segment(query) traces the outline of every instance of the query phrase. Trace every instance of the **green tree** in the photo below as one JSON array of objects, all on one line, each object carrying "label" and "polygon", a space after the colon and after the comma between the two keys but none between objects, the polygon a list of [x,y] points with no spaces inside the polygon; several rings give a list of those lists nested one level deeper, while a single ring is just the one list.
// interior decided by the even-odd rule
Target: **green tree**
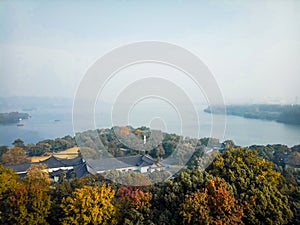
[{"label": "green tree", "polygon": [[182,218],[180,215],[181,205],[185,200],[187,194],[190,194],[200,189],[204,188],[206,182],[214,178],[214,177],[204,171],[198,170],[187,170],[177,174],[174,178],[169,180],[165,183],[158,183],[154,185],[151,189],[152,195],[152,221],[156,221],[157,223],[162,225],[173,224],[181,224]]},{"label": "green tree", "polygon": [[159,144],[159,145],[152,150],[151,149],[150,155],[154,158],[155,158],[159,159],[160,157],[165,155],[165,152],[163,147],[162,144]]},{"label": "green tree", "polygon": [[290,207],[293,212],[294,216],[293,216],[292,220],[290,220],[288,224],[292,225],[296,224],[300,224],[300,187],[296,180],[294,178],[290,177],[283,177],[283,181],[281,186],[280,187],[280,191],[286,195],[288,196],[289,202]]},{"label": "green tree", "polygon": [[164,134],[164,138],[162,142],[162,146],[165,152],[165,154],[161,156],[164,158],[165,158],[169,156],[173,153],[177,146],[180,138],[178,135],[172,134]]},{"label": "green tree", "polygon": [[108,184],[108,187],[104,184],[100,187],[95,187],[85,186],[81,188],[74,191],[70,197],[64,198],[62,202],[61,207],[65,214],[65,216],[62,221],[62,224],[72,224],[76,225],[101,224],[105,225],[108,224],[116,224],[117,222],[116,216],[117,212],[117,207],[112,203],[114,196],[115,192]]},{"label": "green tree", "polygon": [[222,178],[233,187],[235,198],[241,202],[248,203],[243,220],[247,224],[285,224],[290,220],[293,215],[288,203],[288,198],[279,191],[278,186],[281,179],[281,175],[273,170],[273,164],[261,158],[257,157],[257,151],[246,149],[248,148],[240,148],[236,149],[233,149],[224,153],[223,155],[219,154],[207,170],[215,176],[218,176]]},{"label": "green tree", "polygon": [[50,151],[51,146],[49,144],[45,143],[41,143],[36,145],[32,144],[28,144],[26,147],[26,150],[29,156],[40,156],[47,152],[48,151]]},{"label": "green tree", "polygon": [[25,148],[24,141],[18,138],[19,139],[17,139],[11,144],[14,145],[15,147],[19,147],[24,149]]}]

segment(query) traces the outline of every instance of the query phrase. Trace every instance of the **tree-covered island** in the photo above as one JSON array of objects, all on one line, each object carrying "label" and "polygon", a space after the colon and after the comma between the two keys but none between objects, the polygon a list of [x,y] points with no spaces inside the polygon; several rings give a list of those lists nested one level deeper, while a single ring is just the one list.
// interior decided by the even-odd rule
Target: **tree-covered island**
[{"label": "tree-covered island", "polygon": [[27,119],[31,116],[27,113],[11,112],[7,113],[0,113],[0,124],[5,124],[18,123],[20,120]]}]

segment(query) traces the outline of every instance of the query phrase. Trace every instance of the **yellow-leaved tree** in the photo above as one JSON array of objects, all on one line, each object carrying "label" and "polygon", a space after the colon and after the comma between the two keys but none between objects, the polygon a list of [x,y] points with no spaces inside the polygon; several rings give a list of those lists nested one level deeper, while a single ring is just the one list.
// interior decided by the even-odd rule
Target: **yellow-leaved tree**
[{"label": "yellow-leaved tree", "polygon": [[107,224],[116,224],[117,222],[116,216],[117,212],[117,207],[112,203],[115,193],[115,191],[108,185],[103,184],[101,187],[97,187],[85,186],[74,191],[71,196],[67,197],[62,200],[61,208],[64,210],[65,216],[62,220],[62,224],[66,225],[71,224],[75,225],[100,224],[106,225]]},{"label": "yellow-leaved tree", "polygon": [[8,214],[10,210],[7,206],[9,203],[9,198],[14,188],[18,188],[20,186],[20,182],[19,179],[14,171],[4,166],[0,163],[0,224],[7,224],[9,220],[8,219]]}]

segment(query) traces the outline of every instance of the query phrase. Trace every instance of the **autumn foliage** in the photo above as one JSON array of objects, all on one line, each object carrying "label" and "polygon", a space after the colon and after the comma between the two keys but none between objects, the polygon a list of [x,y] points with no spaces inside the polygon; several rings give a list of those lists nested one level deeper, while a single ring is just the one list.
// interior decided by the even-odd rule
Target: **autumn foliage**
[{"label": "autumn foliage", "polygon": [[119,128],[119,135],[128,135],[129,134],[129,130],[128,127],[122,126]]},{"label": "autumn foliage", "polygon": [[[27,177],[19,178],[14,171],[0,164],[0,224],[22,224],[26,225],[37,224],[71,224],[75,225],[106,224],[146,225],[191,224],[233,225],[242,224],[279,224],[299,224],[299,202],[300,190],[296,180],[286,177],[274,170],[272,163],[257,156],[257,152],[246,148],[231,149],[217,155],[214,161],[205,171],[194,168],[184,170],[165,182],[139,187],[121,185],[105,179],[102,175],[90,175],[80,179],[74,178],[68,179],[63,173],[56,183],[51,181],[45,165],[34,165],[27,172]],[[126,173],[121,179],[131,180],[133,184],[142,184],[146,181],[143,174],[133,175]],[[114,171],[110,175],[119,177],[119,172]]]},{"label": "autumn foliage", "polygon": [[45,180],[43,177],[38,176],[34,173],[29,174],[21,181],[14,173],[14,172],[1,166],[0,178],[0,182],[7,187],[6,189],[1,187],[2,191],[2,197],[0,205],[1,211],[1,224],[48,224],[46,219],[49,214],[51,206],[51,202],[50,197],[48,193],[50,187],[47,175]]},{"label": "autumn foliage", "polygon": [[129,186],[124,186],[119,189],[117,194],[119,198],[120,202],[136,209],[137,210],[146,210],[150,208],[151,207],[151,203],[150,202],[152,198],[152,194],[148,192],[145,192],[139,189],[140,188],[136,188]]},{"label": "autumn foliage", "polygon": [[83,188],[79,188],[74,191],[71,196],[63,199],[61,206],[66,216],[62,220],[62,224],[86,225],[91,224],[95,225],[99,224],[108,225],[117,223],[116,217],[117,209],[113,204],[113,200],[115,192],[111,187],[111,186],[103,184],[101,187],[97,187],[85,186]]},{"label": "autumn foliage", "polygon": [[7,152],[2,155],[2,161],[5,163],[13,165],[17,164],[26,163],[30,161],[28,156],[25,154],[25,150],[23,148],[17,147],[12,147],[12,148],[7,151]]},{"label": "autumn foliage", "polygon": [[182,209],[180,213],[183,217],[183,222],[186,224],[201,224],[206,225],[213,224],[217,225],[226,224],[242,224],[241,219],[243,215],[243,205],[238,202],[231,193],[227,189],[227,183],[219,178],[215,178],[214,180],[210,180],[206,183],[206,187],[202,191],[198,190],[191,194],[186,196],[186,200],[182,205]]}]

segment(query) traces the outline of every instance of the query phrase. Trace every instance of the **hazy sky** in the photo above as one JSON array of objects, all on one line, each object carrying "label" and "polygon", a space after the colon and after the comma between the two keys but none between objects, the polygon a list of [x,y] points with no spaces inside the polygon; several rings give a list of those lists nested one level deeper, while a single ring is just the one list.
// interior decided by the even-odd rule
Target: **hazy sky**
[{"label": "hazy sky", "polygon": [[97,59],[110,50],[127,43],[149,40],[165,41],[184,47],[197,55],[209,68],[214,75],[223,94],[226,102],[248,101],[253,102],[276,102],[280,103],[300,101],[300,1],[277,0],[267,1],[133,1],[2,1],[0,3],[0,96],[56,96],[73,97],[80,82],[86,71]]}]

